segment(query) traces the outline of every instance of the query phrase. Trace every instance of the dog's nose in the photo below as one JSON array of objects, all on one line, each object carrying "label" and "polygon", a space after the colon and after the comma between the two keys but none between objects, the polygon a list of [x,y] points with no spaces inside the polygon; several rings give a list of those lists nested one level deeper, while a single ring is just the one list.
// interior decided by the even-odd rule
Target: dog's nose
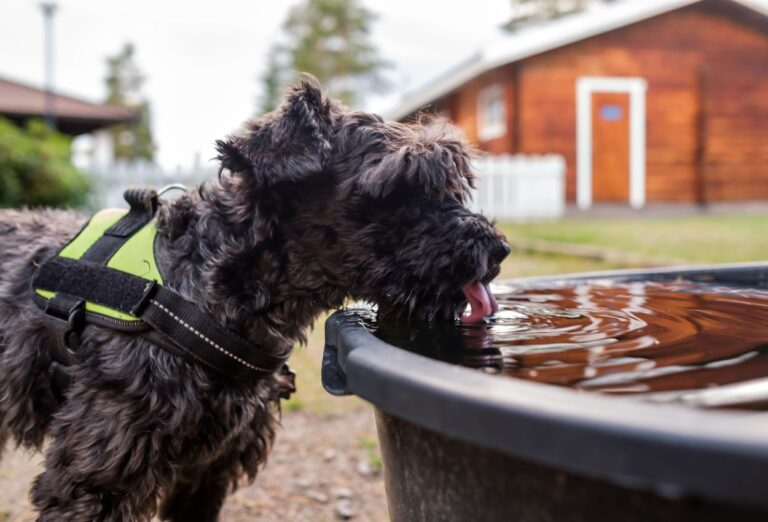
[{"label": "dog's nose", "polygon": [[509,245],[506,241],[502,241],[495,246],[491,253],[491,257],[496,263],[500,263],[510,254],[511,250]]}]

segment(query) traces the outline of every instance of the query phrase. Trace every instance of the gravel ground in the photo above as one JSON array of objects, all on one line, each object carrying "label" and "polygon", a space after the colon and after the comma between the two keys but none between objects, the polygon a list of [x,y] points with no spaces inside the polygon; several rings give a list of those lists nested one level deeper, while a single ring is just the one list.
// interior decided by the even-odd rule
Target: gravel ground
[{"label": "gravel ground", "polygon": [[[378,522],[388,520],[373,415],[368,407],[359,407],[341,413],[319,414],[301,411],[283,413],[283,428],[278,434],[276,443],[268,464],[253,485],[240,489],[230,496],[221,515],[221,522],[243,522],[256,520],[270,522],[284,521],[309,522],[348,520],[364,522]],[[31,482],[40,469],[41,455],[31,455],[20,450],[8,450],[0,464],[0,522],[18,522],[34,520],[27,496]]]}]

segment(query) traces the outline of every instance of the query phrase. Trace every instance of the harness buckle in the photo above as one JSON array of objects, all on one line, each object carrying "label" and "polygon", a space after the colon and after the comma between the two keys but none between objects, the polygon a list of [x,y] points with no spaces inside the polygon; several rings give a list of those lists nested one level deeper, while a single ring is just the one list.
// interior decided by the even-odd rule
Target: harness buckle
[{"label": "harness buckle", "polygon": [[64,343],[67,349],[72,356],[76,356],[76,352],[80,346],[80,334],[83,330],[85,326],[85,309],[84,302],[80,302],[82,303],[71,309],[67,321],[68,326],[63,335],[64,339]]},{"label": "harness buckle", "polygon": [[44,309],[45,314],[66,322],[69,323],[71,318],[73,317],[74,311],[83,307],[85,302],[83,299],[71,296],[61,293],[48,300]]},{"label": "harness buckle", "polygon": [[85,322],[85,310],[84,301],[80,301],[82,302],[70,310],[69,315],[67,320],[70,331],[75,331],[79,332],[84,328]]},{"label": "harness buckle", "polygon": [[85,300],[60,294],[48,301],[45,312],[49,317],[49,321],[54,337],[54,343],[51,351],[52,359],[65,367],[75,363],[77,359],[77,351],[80,345],[80,334],[85,326]]}]

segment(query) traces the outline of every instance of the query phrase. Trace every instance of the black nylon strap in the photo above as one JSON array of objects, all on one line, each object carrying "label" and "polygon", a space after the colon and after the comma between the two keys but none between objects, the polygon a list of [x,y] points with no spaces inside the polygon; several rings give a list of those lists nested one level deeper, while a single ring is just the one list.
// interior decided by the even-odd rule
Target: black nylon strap
[{"label": "black nylon strap", "polygon": [[96,262],[105,265],[125,242],[129,238],[152,220],[158,207],[158,196],[154,190],[142,189],[128,189],[123,196],[130,206],[130,211],[104,232],[104,233],[85,253],[81,259]]},{"label": "black nylon strap", "polygon": [[85,300],[100,304],[124,313],[130,313],[142,299],[147,285],[152,285],[151,281],[106,267],[93,262],[77,260],[56,256],[45,262],[39,269],[33,281],[34,287],[38,289],[61,292],[79,297]]},{"label": "black nylon strap", "polygon": [[158,195],[154,190],[142,189],[129,189],[124,194],[124,199],[130,204],[130,211],[116,223],[106,230],[103,237],[108,237],[112,236],[120,238],[127,238],[143,227],[153,218],[158,206]]},{"label": "black nylon strap", "polygon": [[196,358],[202,360],[215,369],[238,378],[246,378],[255,374],[269,374],[279,369],[286,360],[282,357],[273,357],[260,351],[230,331],[220,327],[205,315],[200,312],[195,305],[179,298],[178,294],[164,287],[159,287],[155,296],[151,298],[141,318],[158,331],[164,334]]},{"label": "black nylon strap", "polygon": [[266,353],[220,325],[174,291],[148,280],[90,262],[59,257],[54,257],[43,264],[38,271],[33,282],[35,288],[66,293],[138,317],[174,342],[180,349],[218,371],[239,378],[272,373],[280,368],[289,354],[274,355]]},{"label": "black nylon strap", "polygon": [[106,264],[120,248],[127,239],[113,236],[102,235],[97,241],[93,243],[83,255],[81,259],[90,261],[102,264]]}]

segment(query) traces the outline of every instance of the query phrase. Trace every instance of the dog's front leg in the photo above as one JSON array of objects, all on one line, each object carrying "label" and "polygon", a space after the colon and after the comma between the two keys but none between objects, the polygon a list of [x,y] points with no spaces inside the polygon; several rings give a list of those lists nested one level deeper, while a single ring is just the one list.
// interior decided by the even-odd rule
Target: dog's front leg
[{"label": "dog's front leg", "polygon": [[140,401],[132,400],[124,393],[76,386],[56,416],[52,428],[52,441],[46,453],[44,472],[36,478],[32,493],[33,504],[39,511],[38,522],[148,522],[156,510],[158,491],[170,482],[173,447],[169,446],[174,438],[169,436],[157,414]]},{"label": "dog's front leg", "polygon": [[174,485],[168,496],[163,503],[160,514],[161,519],[173,522],[217,522],[220,509],[224,503],[231,481],[231,474],[220,466],[213,466],[193,481],[181,481]]}]

